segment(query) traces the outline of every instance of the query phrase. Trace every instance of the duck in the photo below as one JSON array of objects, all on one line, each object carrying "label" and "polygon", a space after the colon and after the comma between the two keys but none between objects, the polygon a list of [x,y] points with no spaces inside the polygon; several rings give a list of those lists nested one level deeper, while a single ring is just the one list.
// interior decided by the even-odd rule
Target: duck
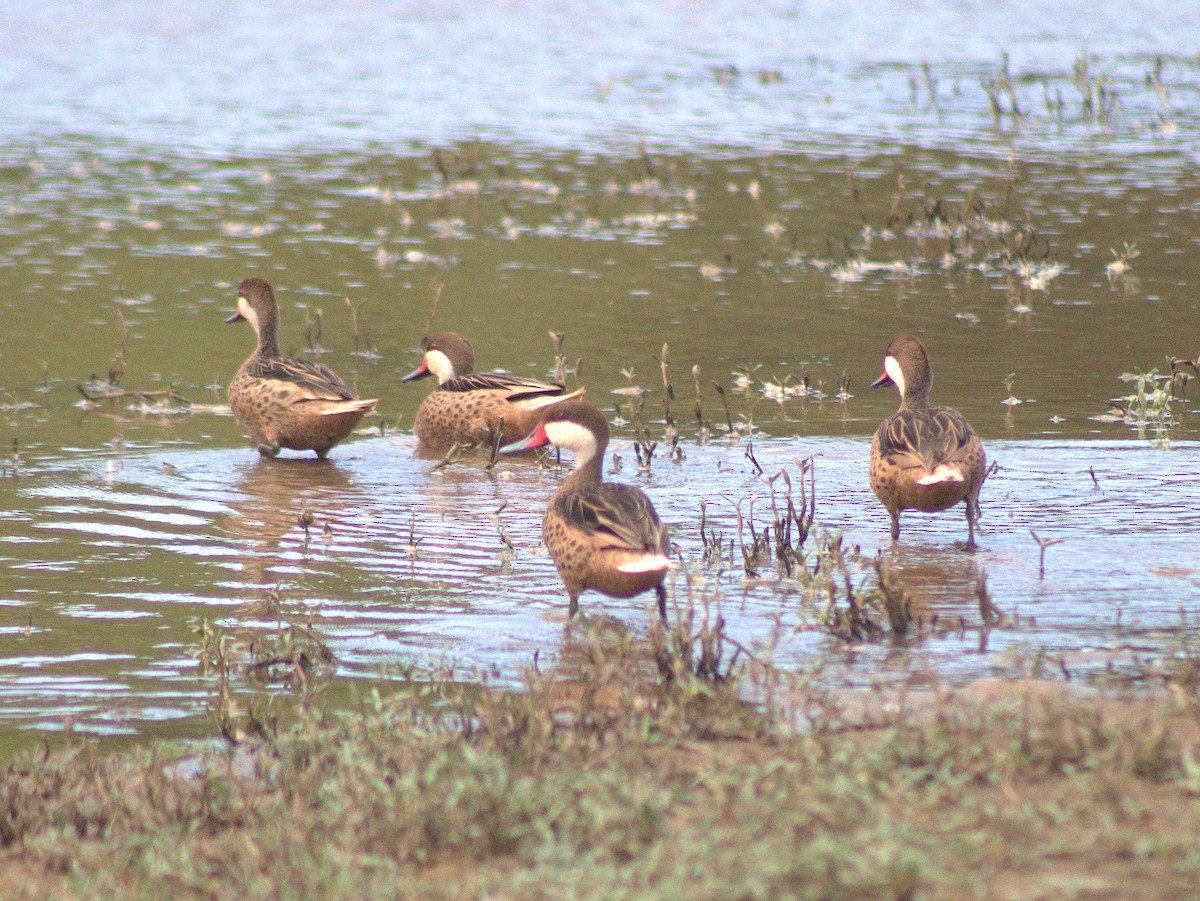
[{"label": "duck", "polygon": [[550,445],[572,453],[576,467],[550,499],[542,523],[542,537],[569,597],[568,620],[578,614],[580,594],[590,589],[615,598],[629,598],[649,589],[655,590],[659,615],[665,623],[667,616],[665,575],[672,567],[668,535],[649,497],[636,487],[603,481],[602,465],[611,433],[603,413],[589,402],[575,399],[554,406],[526,437],[500,448],[502,454],[518,453]]},{"label": "duck", "polygon": [[952,407],[931,405],[929,397],[933,377],[928,355],[920,340],[911,335],[900,335],[889,343],[883,361],[883,373],[870,387],[896,386],[902,399],[898,411],[882,421],[873,438],[869,466],[869,484],[890,515],[890,530],[893,541],[899,540],[901,511],[942,512],[964,501],[968,528],[967,550],[975,550],[975,526],[980,515],[979,494],[986,475],[986,456],[979,436],[961,413]]},{"label": "duck", "polygon": [[470,341],[457,332],[444,332],[425,337],[421,344],[422,360],[415,370],[401,379],[406,383],[434,375],[439,385],[419,406],[413,423],[419,444],[427,449],[443,450],[456,446],[492,446],[529,434],[550,407],[583,396],[585,388],[567,393],[565,385],[498,373],[474,373],[475,357]]},{"label": "duck", "polygon": [[248,433],[251,443],[263,457],[273,458],[283,449],[314,452],[323,460],[334,446],[348,436],[366,414],[374,410],[378,403],[377,399],[364,400],[328,367],[320,363],[282,356],[278,343],[279,311],[272,285],[262,278],[248,277],[239,284],[236,312],[227,319],[227,323],[249,321],[257,334],[257,348],[242,365],[228,386],[228,400],[233,413]]}]

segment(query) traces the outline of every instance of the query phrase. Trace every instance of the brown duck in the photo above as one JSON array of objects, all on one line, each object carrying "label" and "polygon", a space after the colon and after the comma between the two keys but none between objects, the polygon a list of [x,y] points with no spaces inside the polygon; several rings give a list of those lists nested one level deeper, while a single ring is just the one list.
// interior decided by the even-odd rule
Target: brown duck
[{"label": "brown duck", "polygon": [[228,387],[230,408],[249,434],[251,442],[264,457],[274,457],[283,448],[300,451],[313,450],[320,459],[349,434],[366,414],[376,407],[378,400],[360,400],[355,391],[324,364],[282,356],[278,343],[278,308],[271,284],[260,278],[244,279],[239,287],[236,312],[225,321],[230,323],[249,320],[259,338],[256,350],[242,365]]},{"label": "brown duck", "polygon": [[662,581],[671,565],[667,534],[649,498],[636,487],[603,482],[601,471],[610,431],[602,413],[590,403],[573,399],[554,407],[527,437],[503,448],[501,453],[514,453],[550,445],[572,452],[576,467],[550,500],[543,521],[543,539],[569,595],[569,618],[577,615],[579,595],[588,588],[616,598],[628,598],[652,587],[656,592],[660,617],[666,621],[666,591]]},{"label": "brown duck", "polygon": [[979,512],[979,492],[985,477],[986,460],[980,439],[961,413],[950,407],[930,405],[929,398],[932,376],[927,352],[917,338],[907,335],[895,338],[888,346],[883,363],[884,372],[871,387],[895,385],[901,396],[900,409],[882,422],[873,439],[869,469],[870,485],[891,516],[891,539],[899,539],[901,510],[939,512],[965,501],[968,530],[967,549],[975,548],[974,531]]},{"label": "brown duck", "polygon": [[444,332],[425,338],[422,343],[423,355],[420,365],[401,380],[407,382],[434,375],[440,384],[419,406],[413,426],[421,445],[434,450],[444,450],[456,444],[474,446],[528,435],[550,407],[584,394],[583,388],[567,393],[564,385],[497,373],[474,373],[474,349],[466,338],[454,332]]}]

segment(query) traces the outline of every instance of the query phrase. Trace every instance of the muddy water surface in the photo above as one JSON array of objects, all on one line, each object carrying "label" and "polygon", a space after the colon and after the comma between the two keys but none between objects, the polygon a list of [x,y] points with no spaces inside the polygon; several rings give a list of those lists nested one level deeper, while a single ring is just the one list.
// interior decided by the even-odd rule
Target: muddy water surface
[{"label": "muddy water surface", "polygon": [[[959,14],[831,16],[839,41],[820,40],[789,11],[688,3],[654,11],[618,4],[600,20],[518,9],[304,8],[281,26],[253,5],[183,4],[171,16],[112,5],[101,42],[64,7],[47,4],[2,23],[17,60],[1,72],[9,100],[0,116],[0,271],[4,276],[0,379],[6,457],[0,494],[0,748],[66,729],[109,736],[204,733],[212,682],[195,663],[199,624],[270,629],[280,616],[311,624],[331,644],[344,692],[412,665],[453,661],[465,675],[515,684],[537,651],[544,666],[562,653],[564,595],[537,537],[541,511],[561,474],[531,461],[435,466],[416,457],[410,425],[424,385],[401,385],[440,289],[436,324],[471,336],[482,367],[546,376],[555,366],[549,330],[564,332],[566,364],[612,417],[632,418],[629,387],[644,388],[651,438],[663,436],[661,353],[667,343],[682,455],[659,450],[648,472],[638,472],[628,425],[616,429],[617,478],[643,486],[670,525],[682,562],[673,592],[718,591],[731,634],[752,647],[767,641],[777,610],[788,627],[775,658],[857,685],[903,681],[930,670],[959,681],[1019,672],[1044,659],[1064,678],[1142,672],[1145,658],[1168,659],[1191,641],[1200,593],[1194,536],[1200,515],[1194,394],[1109,403],[1137,389],[1122,377],[1195,357],[1199,68],[1187,30],[1129,9],[1075,15],[1063,3],[1030,16],[993,15],[993,3],[961,9],[993,27],[944,41]],[[1000,468],[987,483],[981,551],[965,555],[962,513],[905,517],[903,542],[893,548],[864,474],[871,432],[897,399],[869,388],[888,340],[903,330],[920,334],[934,356],[935,396],[969,415]],[[815,458],[818,523],[843,534],[864,583],[882,551],[917,602],[927,627],[908,641],[847,647],[814,627],[821,615],[798,582],[769,566],[747,576],[738,554],[705,564],[699,521],[736,544],[738,512],[764,526],[770,490],[745,454],[749,445],[767,477]],[[248,327],[224,326],[240,278],[266,276],[281,296],[284,349],[319,356],[380,403],[380,413],[326,462],[260,463],[223,407],[223,387],[253,344]],[[644,629],[640,605],[586,595],[583,609]],[[110,378],[149,397],[87,402],[81,393]],[[976,589],[983,574],[1004,627],[983,630]],[[699,366],[704,431],[696,424],[692,366]],[[1045,579],[1031,530],[1048,540]],[[192,402],[189,410],[160,401],[168,388]],[[345,45],[380,47],[371,58],[338,52]],[[728,418],[711,381],[729,396]],[[1197,15],[1180,3],[1173,22]]]}]

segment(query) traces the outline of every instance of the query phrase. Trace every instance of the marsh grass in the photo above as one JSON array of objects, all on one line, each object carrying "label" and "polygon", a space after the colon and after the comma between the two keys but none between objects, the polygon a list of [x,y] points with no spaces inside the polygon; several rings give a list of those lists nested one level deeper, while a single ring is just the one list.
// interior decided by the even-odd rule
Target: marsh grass
[{"label": "marsh grass", "polygon": [[1193,682],[1168,682],[1171,691],[1122,697],[1073,693],[1043,680],[1028,680],[887,694],[837,692],[775,671],[776,703],[764,711],[724,687],[660,679],[644,638],[600,625],[567,642],[555,671],[528,673],[523,692],[488,691],[441,673],[410,671],[391,689],[369,689],[351,712],[332,713],[313,706],[292,726],[233,745],[155,746],[112,754],[78,742],[8,764],[0,788],[0,875],[9,897],[592,897],[805,898],[1186,897],[1200,869],[1200,710]]},{"label": "marsh grass", "polygon": [[1156,368],[1123,373],[1120,377],[1121,381],[1134,384],[1134,393],[1110,400],[1110,407],[1125,424],[1136,429],[1140,438],[1150,438],[1156,446],[1168,446],[1180,422],[1172,408],[1172,401],[1183,396],[1188,379],[1180,366],[1191,365],[1191,361],[1168,358],[1169,372],[1162,373]]},{"label": "marsh grass", "polygon": [[[312,625],[291,621],[282,615],[279,591],[271,590],[249,611],[276,620],[272,627],[230,629],[216,625],[208,620],[193,621],[192,628],[195,643],[192,650],[201,674],[214,679],[208,707],[209,714],[221,736],[233,746],[251,738],[261,739],[275,734],[278,728],[276,709],[280,689],[293,691],[293,699],[302,707],[310,703],[336,673],[336,658]],[[241,689],[245,684],[257,688],[258,694],[248,695]]]}]

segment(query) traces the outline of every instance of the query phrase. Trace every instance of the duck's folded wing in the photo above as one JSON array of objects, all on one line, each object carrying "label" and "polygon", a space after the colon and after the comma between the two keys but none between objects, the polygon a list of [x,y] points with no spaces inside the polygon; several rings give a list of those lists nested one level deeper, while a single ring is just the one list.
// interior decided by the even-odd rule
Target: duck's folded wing
[{"label": "duck's folded wing", "polygon": [[297,358],[274,358],[255,361],[250,367],[249,374],[254,377],[291,383],[303,398],[315,400],[356,400],[357,395],[339,376],[323,364]]},{"label": "duck's folded wing", "polygon": [[910,456],[914,465],[922,465],[931,470],[939,464],[958,461],[964,457],[974,434],[966,419],[956,410],[946,407],[939,407],[922,410],[909,411],[902,410],[882,423],[877,433],[880,451],[885,456]]},{"label": "duck's folded wing", "polygon": [[572,525],[601,539],[606,547],[666,554],[668,549],[665,530],[648,497],[639,490],[628,486],[602,485],[597,489],[575,493],[561,498],[556,503],[558,512]]},{"label": "duck's folded wing", "polygon": [[547,382],[499,373],[474,373],[449,380],[441,385],[439,391],[466,392],[484,390],[503,391],[511,402],[528,398],[558,396],[564,394],[565,388],[562,384]]}]

